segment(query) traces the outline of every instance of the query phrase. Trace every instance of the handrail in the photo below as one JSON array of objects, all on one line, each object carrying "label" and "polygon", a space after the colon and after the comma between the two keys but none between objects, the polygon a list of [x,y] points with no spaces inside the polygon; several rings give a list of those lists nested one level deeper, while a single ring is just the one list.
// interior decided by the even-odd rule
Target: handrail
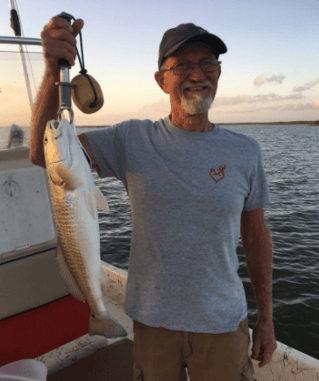
[{"label": "handrail", "polygon": [[5,44],[30,45],[37,45],[41,46],[42,44],[42,40],[38,38],[17,37],[0,36],[0,44]]}]

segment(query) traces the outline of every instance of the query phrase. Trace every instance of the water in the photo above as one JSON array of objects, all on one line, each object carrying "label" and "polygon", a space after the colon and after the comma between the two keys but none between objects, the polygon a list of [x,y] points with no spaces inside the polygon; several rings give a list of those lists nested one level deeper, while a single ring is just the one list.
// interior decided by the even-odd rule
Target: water
[{"label": "water", "polygon": [[[273,293],[275,330],[277,340],[319,359],[319,207],[319,127],[303,125],[282,126],[278,125],[265,126],[267,125],[245,126],[227,126],[226,128],[252,136],[260,143],[263,152],[265,169],[273,204],[265,209],[265,216],[273,237],[274,247]],[[131,220],[129,200],[122,183],[115,179],[101,179],[94,173],[94,180],[110,203],[110,214],[101,213],[99,217],[101,237],[101,256],[103,260],[123,269],[127,269],[131,234]],[[250,282],[247,272],[243,250],[239,242],[238,253],[240,264],[239,273],[243,281],[247,296],[249,315],[249,325],[252,329],[256,321],[256,307]],[[8,129],[0,129],[0,147],[5,145]],[[28,140],[28,130],[26,136]]]},{"label": "water", "polygon": [[[245,126],[228,128],[249,135],[258,140],[263,150],[264,164],[270,191],[272,202],[270,207],[265,208],[265,215],[273,237],[274,247],[273,293],[276,339],[314,357],[319,358],[319,252],[319,152],[318,148],[319,138],[319,128],[300,125],[293,126]],[[247,274],[242,247],[239,245],[238,252],[241,262],[239,273],[244,282],[249,308],[249,324],[251,328],[256,320],[255,304],[252,290]]]}]

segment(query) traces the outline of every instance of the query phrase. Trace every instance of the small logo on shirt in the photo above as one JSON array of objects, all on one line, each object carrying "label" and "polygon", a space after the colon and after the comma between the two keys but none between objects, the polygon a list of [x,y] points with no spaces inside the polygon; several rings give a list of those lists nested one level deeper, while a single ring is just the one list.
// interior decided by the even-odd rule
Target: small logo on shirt
[{"label": "small logo on shirt", "polygon": [[226,165],[222,166],[222,165],[218,167],[218,172],[216,172],[214,168],[212,168],[209,174],[212,179],[213,179],[215,183],[217,183],[225,177],[225,175],[224,171],[226,167]]}]

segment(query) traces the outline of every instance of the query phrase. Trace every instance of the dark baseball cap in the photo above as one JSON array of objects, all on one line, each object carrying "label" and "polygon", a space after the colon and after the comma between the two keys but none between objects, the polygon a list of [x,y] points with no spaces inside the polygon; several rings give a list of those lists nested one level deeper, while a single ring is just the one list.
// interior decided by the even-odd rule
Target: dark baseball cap
[{"label": "dark baseball cap", "polygon": [[161,42],[159,50],[158,67],[160,68],[165,58],[172,54],[175,51],[184,43],[191,40],[200,41],[207,43],[209,45],[218,59],[219,54],[225,53],[227,52],[227,48],[224,42],[220,38],[215,35],[210,33],[204,29],[191,23],[186,24],[181,24],[175,28],[170,29],[165,32]]}]

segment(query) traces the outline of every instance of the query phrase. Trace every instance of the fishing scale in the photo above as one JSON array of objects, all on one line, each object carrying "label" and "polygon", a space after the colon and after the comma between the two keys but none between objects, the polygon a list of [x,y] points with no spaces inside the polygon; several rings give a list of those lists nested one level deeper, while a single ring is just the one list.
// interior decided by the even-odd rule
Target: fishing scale
[{"label": "fishing scale", "polygon": [[[60,82],[56,83],[59,87],[60,106],[58,112],[58,120],[61,121],[63,111],[68,110],[70,117],[70,122],[72,123],[74,119],[74,115],[71,104],[71,96],[76,106],[85,114],[91,114],[96,112],[104,105],[104,100],[102,90],[99,84],[92,76],[87,74],[87,70],[85,69],[84,60],[82,36],[80,31],[81,59],[78,49],[76,49],[81,69],[80,74],[73,78],[70,83],[69,72],[71,68],[66,59],[60,59],[58,63],[60,70]],[[72,15],[63,12],[57,16],[66,19],[69,23],[75,19]]]}]

